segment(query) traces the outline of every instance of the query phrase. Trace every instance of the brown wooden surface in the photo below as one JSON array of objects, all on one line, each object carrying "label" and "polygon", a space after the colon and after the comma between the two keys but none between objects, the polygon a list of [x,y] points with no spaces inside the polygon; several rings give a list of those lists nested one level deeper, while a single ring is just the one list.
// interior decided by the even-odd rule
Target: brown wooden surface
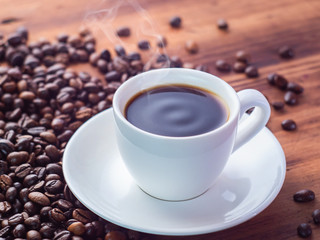
[{"label": "brown wooden surface", "polygon": [[[9,24],[0,24],[0,31],[7,35],[22,24],[30,29],[30,41],[36,41],[42,36],[54,41],[56,35],[62,32],[77,34],[80,26],[85,25],[91,28],[98,41],[97,50],[107,48],[112,50],[114,45],[120,43],[128,50],[137,50],[136,43],[139,39],[150,39],[154,47],[154,34],[161,34],[167,37],[168,41],[167,51],[169,55],[179,55],[184,62],[207,65],[210,72],[226,80],[237,90],[252,88],[262,91],[270,101],[282,100],[283,92],[269,85],[266,80],[268,73],[275,72],[282,74],[290,80],[297,82],[304,86],[305,90],[298,106],[285,106],[284,112],[273,111],[268,126],[280,142],[286,155],[287,165],[287,173],[284,185],[279,195],[267,209],[247,222],[224,231],[203,235],[187,237],[174,237],[150,236],[150,239],[222,239],[226,240],[237,239],[255,240],[260,239],[299,239],[296,233],[297,225],[302,222],[312,222],[311,214],[313,210],[320,207],[320,107],[320,0],[281,0],[277,1],[263,0],[258,1],[252,0],[205,0],[201,1],[187,0],[139,1],[97,0],[32,1],[28,0],[1,0],[0,19],[14,17],[20,20]],[[219,73],[214,66],[215,60],[222,58],[233,63],[235,52],[241,49],[247,50],[252,56],[252,63],[259,68],[260,76],[250,80],[243,74],[230,73],[226,74]],[[292,200],[292,196],[296,191],[305,188],[313,189],[316,194],[316,200],[310,203],[298,204]],[[133,35],[125,40],[111,39],[115,28],[126,24],[132,29]],[[292,46],[295,52],[295,58],[290,60],[281,60],[277,54],[277,49],[284,45]],[[186,39],[192,39],[198,42],[200,49],[198,54],[190,55],[183,48]],[[286,132],[281,129],[281,121],[285,119],[294,119],[298,125],[298,130],[294,132]],[[183,20],[183,27],[179,29],[171,29],[167,20],[174,15],[180,15]],[[227,20],[230,27],[228,32],[217,30],[216,20],[222,17]],[[97,70],[93,69],[88,65],[83,64],[73,67],[79,70],[84,70],[101,77]],[[320,227],[312,224],[313,232],[312,239],[320,239]],[[150,56],[152,51],[143,54],[147,60]],[[153,47],[153,53],[157,50]]]}]

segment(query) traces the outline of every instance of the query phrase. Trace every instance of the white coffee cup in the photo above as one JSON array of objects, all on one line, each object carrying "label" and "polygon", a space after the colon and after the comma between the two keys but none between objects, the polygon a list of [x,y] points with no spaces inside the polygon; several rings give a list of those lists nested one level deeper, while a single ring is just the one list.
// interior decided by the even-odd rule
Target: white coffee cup
[{"label": "white coffee cup", "polygon": [[[165,200],[177,201],[191,199],[202,194],[212,186],[222,172],[231,154],[257,134],[266,124],[270,116],[270,106],[265,97],[258,90],[248,89],[237,92],[224,81],[217,77],[205,72],[195,70],[178,68],[166,68],[146,72],[136,75],[125,82],[117,89],[113,99],[113,111],[116,124],[116,132],[118,147],[125,165],[138,186],[144,191],[154,197]],[[223,125],[216,129],[202,134],[184,137],[172,137],[153,134],[140,129],[130,123],[125,117],[125,106],[139,92],[159,86],[163,86],[169,84],[181,84],[208,90],[220,96],[227,105],[229,112],[229,118]],[[252,113],[243,121],[239,122],[244,113],[251,107],[255,107]]]}]

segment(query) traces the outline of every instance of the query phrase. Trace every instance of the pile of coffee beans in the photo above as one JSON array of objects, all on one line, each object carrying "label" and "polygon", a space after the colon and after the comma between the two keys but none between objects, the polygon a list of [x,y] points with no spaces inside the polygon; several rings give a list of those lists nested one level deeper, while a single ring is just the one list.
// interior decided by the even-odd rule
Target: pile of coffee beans
[{"label": "pile of coffee beans", "polygon": [[[124,48],[120,46],[115,47],[116,56],[112,57],[109,51],[105,49],[98,54],[95,50],[95,39],[87,29],[82,29],[78,35],[71,36],[64,34],[59,35],[56,42],[52,43],[44,39],[34,42],[28,43],[28,30],[22,27],[7,37],[1,35],[0,44],[0,196],[0,220],[1,224],[0,239],[52,239],[56,240],[69,239],[77,240],[86,239],[102,239],[109,240],[142,239],[146,236],[141,233],[122,228],[104,220],[95,215],[79,202],[71,192],[65,182],[62,170],[62,161],[64,150],[68,141],[73,134],[83,123],[94,115],[110,107],[112,103],[113,94],[123,81],[144,70],[166,66],[163,62],[169,63],[171,67],[182,67],[183,63],[178,57],[169,57],[165,55],[159,55],[155,61],[145,66],[141,61],[140,53],[135,52],[127,54]],[[104,81],[92,76],[85,72],[76,72],[68,69],[68,65],[80,62],[89,62],[106,76]]]}]

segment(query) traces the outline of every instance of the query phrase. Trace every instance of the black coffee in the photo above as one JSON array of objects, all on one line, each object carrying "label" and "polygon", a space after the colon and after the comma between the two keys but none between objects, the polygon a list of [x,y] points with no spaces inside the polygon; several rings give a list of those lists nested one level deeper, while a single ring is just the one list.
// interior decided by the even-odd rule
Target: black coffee
[{"label": "black coffee", "polygon": [[127,104],[125,110],[125,116],[127,120],[137,127],[148,132],[160,135],[177,137],[180,136],[191,136],[201,134],[218,128],[228,120],[228,111],[226,106],[220,98],[215,94],[206,90],[185,85],[166,85],[143,91],[134,96]]}]

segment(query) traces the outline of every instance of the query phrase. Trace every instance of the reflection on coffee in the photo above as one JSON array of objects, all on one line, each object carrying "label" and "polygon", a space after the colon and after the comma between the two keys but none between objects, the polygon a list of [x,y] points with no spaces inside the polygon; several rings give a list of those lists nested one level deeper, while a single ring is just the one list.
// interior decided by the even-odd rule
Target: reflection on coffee
[{"label": "reflection on coffee", "polygon": [[176,137],[191,136],[205,133],[221,126],[228,120],[229,112],[223,100],[216,94],[206,90],[186,85],[166,85],[148,89],[137,94],[129,100],[125,108],[125,116],[127,120],[137,127],[148,132],[160,135]]}]

